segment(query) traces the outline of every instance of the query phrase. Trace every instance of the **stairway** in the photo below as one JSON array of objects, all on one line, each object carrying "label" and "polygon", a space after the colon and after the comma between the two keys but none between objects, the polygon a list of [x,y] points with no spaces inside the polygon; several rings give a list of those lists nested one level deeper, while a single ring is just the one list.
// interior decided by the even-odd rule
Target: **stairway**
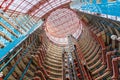
[{"label": "stairway", "polygon": [[52,44],[51,43],[48,47],[48,48],[46,56],[44,65],[45,69],[50,77],[49,78],[48,80],[62,80],[62,48],[60,47],[58,47]]}]

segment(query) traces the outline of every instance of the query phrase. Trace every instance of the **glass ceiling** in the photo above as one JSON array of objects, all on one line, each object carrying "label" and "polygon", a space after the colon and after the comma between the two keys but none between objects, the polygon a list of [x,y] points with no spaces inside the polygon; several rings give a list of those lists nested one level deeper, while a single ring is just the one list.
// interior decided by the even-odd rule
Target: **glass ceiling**
[{"label": "glass ceiling", "polygon": [[75,12],[67,8],[60,8],[56,10],[50,14],[46,20],[45,26],[46,26],[45,30],[47,35],[49,39],[55,43],[60,44],[67,44],[68,41],[67,38],[68,35],[72,35],[77,39],[81,33],[82,27],[81,23],[78,17]]},{"label": "glass ceiling", "polygon": [[11,13],[8,15],[12,16],[16,14],[18,15],[21,14],[30,14],[28,15],[39,17],[39,18],[43,16],[47,13],[53,9],[65,4],[69,3],[70,2],[72,1],[70,0],[0,0],[0,5],[1,9],[5,11]]}]

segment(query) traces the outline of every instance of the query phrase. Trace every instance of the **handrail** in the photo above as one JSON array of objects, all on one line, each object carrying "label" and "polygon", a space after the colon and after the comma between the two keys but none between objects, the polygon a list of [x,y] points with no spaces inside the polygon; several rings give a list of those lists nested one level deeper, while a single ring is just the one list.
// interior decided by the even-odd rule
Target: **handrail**
[{"label": "handrail", "polygon": [[[112,28],[116,28],[114,27],[113,26],[113,25],[108,23],[108,22],[102,20],[98,21],[102,24],[108,24],[106,25],[111,27]],[[107,34],[105,35],[111,36],[112,34],[108,32],[104,32]],[[101,26],[100,27],[101,29],[105,30],[102,28],[101,27]],[[118,29],[117,26],[116,29]],[[94,17],[93,14],[92,16]],[[82,12],[81,11],[81,13],[82,13]],[[89,14],[88,13],[88,15],[89,15]],[[97,16],[96,15],[96,17],[97,17]],[[119,27],[119,29],[120,29],[120,28]]]},{"label": "handrail", "polygon": [[106,55],[105,57],[106,47],[104,41],[102,40],[102,36],[101,35],[98,37],[91,31],[90,30],[91,34],[101,46],[102,50],[102,62],[103,60],[102,64],[105,65],[106,63]]},{"label": "handrail", "polygon": [[40,70],[36,72],[39,73],[42,77],[43,80],[47,80],[46,79],[42,72]]},{"label": "handrail", "polygon": [[19,53],[22,49],[21,47],[10,59],[11,60],[9,60],[0,68],[0,72],[13,60],[13,58],[15,58]]},{"label": "handrail", "polygon": [[20,29],[21,27],[23,31],[24,29],[25,33],[27,31],[26,28],[23,27],[23,23],[22,25],[16,18],[17,21],[16,22],[20,27]]},{"label": "handrail", "polygon": [[14,28],[20,32],[22,35],[23,33],[23,32],[17,28],[14,24],[7,19],[0,13],[0,17],[1,17],[6,21],[12,26],[14,27],[12,28]]},{"label": "handrail", "polygon": [[34,45],[32,44],[37,40],[35,39],[25,50],[22,54],[21,56],[16,62],[12,68],[9,72],[5,77],[4,80],[8,80],[6,79],[12,74],[15,69],[15,67],[19,64],[21,60],[25,55],[28,51],[28,49],[32,46],[30,45]]},{"label": "handrail", "polygon": [[0,21],[0,25],[3,27],[13,35],[18,38],[17,34],[16,34],[10,29],[1,22]]},{"label": "handrail", "polygon": [[10,42],[12,42],[12,39],[10,38],[2,32],[0,32],[0,36],[1,36]]},{"label": "handrail", "polygon": [[[117,21],[112,22],[114,21],[113,20],[104,18],[99,16],[93,15],[83,12],[77,10],[78,12],[86,15],[89,15],[95,18],[96,21],[96,18],[100,20],[99,21],[100,23],[104,23],[103,22],[108,24],[106,25],[112,27],[110,28],[115,28],[120,30],[120,27],[119,29],[118,25],[114,26],[112,25],[115,24],[114,22],[119,22]],[[109,20],[113,23],[112,24],[110,24],[106,21]],[[101,21],[101,19],[102,19],[102,20]],[[117,26],[117,27],[116,28],[116,26]]]},{"label": "handrail", "polygon": [[32,58],[31,58],[26,67],[20,78],[20,80],[22,80],[25,74],[30,66],[31,62],[32,62]]},{"label": "handrail", "polygon": [[103,20],[99,22],[102,23],[112,28],[116,28],[116,29],[120,30],[120,28],[115,26],[115,24],[114,26],[112,22],[112,24],[107,22],[108,21]]},{"label": "handrail", "polygon": [[38,55],[37,55],[33,57],[37,57],[34,59],[37,59],[38,63],[39,66],[44,73],[47,78],[49,78],[49,76],[45,69],[44,68],[41,63]]}]

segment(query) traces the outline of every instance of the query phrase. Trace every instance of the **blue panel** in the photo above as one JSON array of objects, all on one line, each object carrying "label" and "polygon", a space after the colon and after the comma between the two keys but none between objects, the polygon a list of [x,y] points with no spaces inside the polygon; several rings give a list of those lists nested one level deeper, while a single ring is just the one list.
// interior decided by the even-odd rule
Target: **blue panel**
[{"label": "blue panel", "polygon": [[[106,14],[116,16],[120,16],[120,0],[117,0],[113,2],[108,2],[108,0],[101,0],[101,3],[97,4],[96,0],[93,0],[92,3],[89,3],[89,0],[84,0],[86,1],[83,1],[81,8],[83,10],[93,12],[104,14]],[[83,3],[86,2],[86,4]]]},{"label": "blue panel", "polygon": [[[16,31],[16,35],[17,34],[20,35],[19,38],[17,38],[13,37],[9,32],[10,35],[8,36],[14,41],[10,42],[9,42],[0,36],[0,40],[4,41],[4,42],[6,46],[5,47],[0,49],[0,59],[1,61],[3,57],[4,58],[8,53],[9,55],[10,50],[11,51],[23,41],[32,33],[41,26],[43,22],[41,20],[36,24],[34,24],[30,30],[25,34],[23,34],[21,35],[20,33],[18,34],[18,31],[16,30],[7,23],[6,21],[6,25],[10,28],[13,28],[13,29],[10,30],[15,30],[14,33]],[[7,32],[6,36],[8,34]],[[5,22],[4,20],[3,23]],[[0,29],[1,31],[1,27]],[[4,32],[5,34],[5,31]]]}]

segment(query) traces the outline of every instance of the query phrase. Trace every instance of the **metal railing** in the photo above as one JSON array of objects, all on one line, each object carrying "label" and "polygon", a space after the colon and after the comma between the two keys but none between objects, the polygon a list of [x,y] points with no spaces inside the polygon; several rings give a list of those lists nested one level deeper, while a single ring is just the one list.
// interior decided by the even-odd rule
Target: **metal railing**
[{"label": "metal railing", "polygon": [[26,54],[29,50],[30,47],[35,43],[36,39],[25,49],[25,50],[22,54],[20,58],[18,59],[9,72],[5,77],[4,80],[7,80],[10,75],[14,72],[15,68],[20,62],[22,59]]},{"label": "metal railing", "polygon": [[28,69],[29,68],[32,61],[32,58],[31,58],[26,67],[20,78],[20,80],[23,80],[24,76],[26,73]]}]

